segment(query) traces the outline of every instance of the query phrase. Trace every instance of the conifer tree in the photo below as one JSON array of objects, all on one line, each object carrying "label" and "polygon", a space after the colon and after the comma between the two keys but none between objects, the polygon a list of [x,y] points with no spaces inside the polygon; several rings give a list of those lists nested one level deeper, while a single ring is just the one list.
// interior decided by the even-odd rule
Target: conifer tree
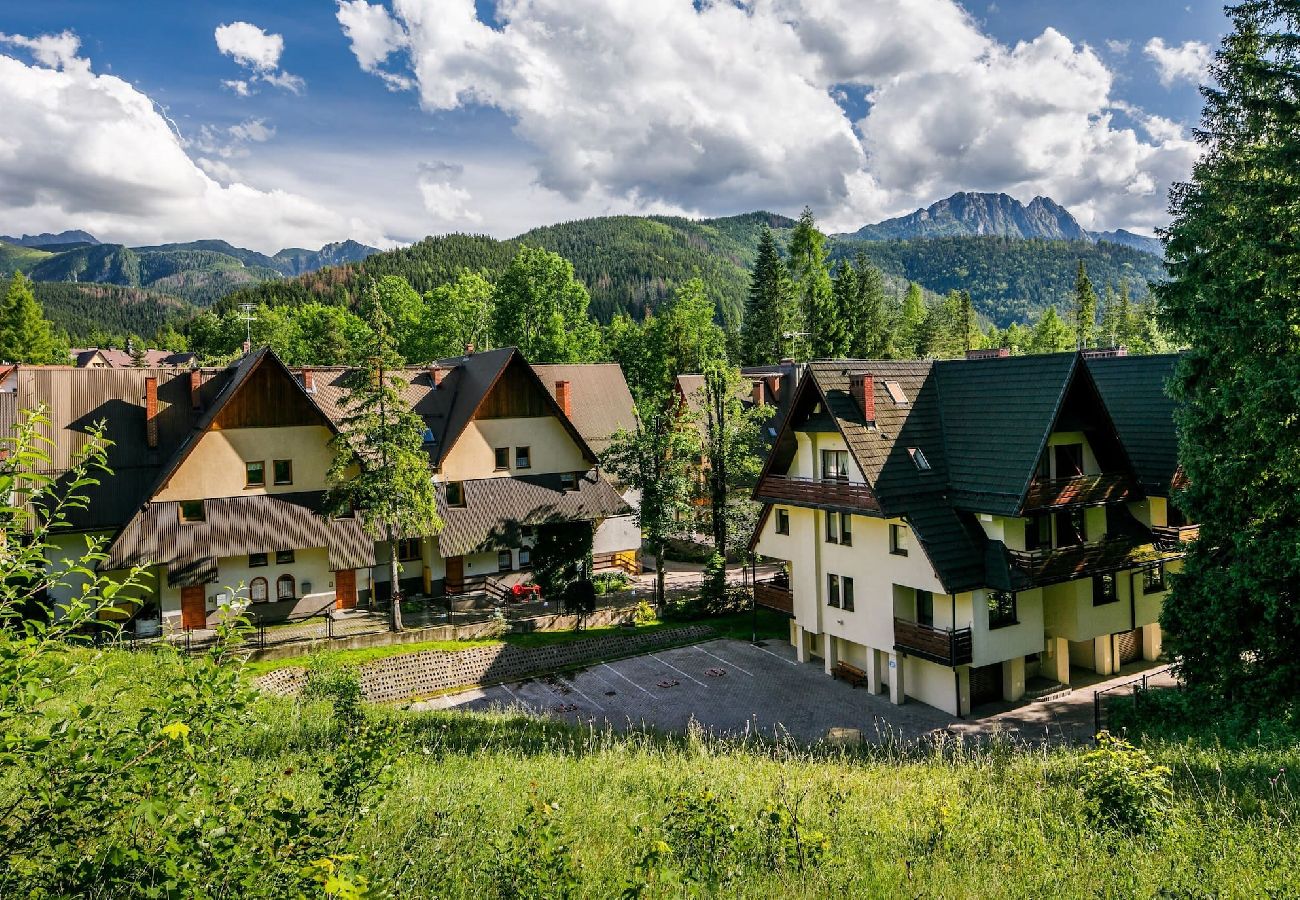
[{"label": "conifer tree", "polygon": [[1120,334],[1119,305],[1118,296],[1113,285],[1107,282],[1101,309],[1100,321],[1096,335],[1099,346],[1115,347],[1120,344]]},{"label": "conifer tree", "polygon": [[927,311],[921,287],[913,281],[909,286],[901,309],[897,331],[900,350],[906,358],[921,358],[925,355],[927,341],[924,332]]},{"label": "conifer tree", "polygon": [[829,336],[823,317],[828,315],[831,302],[831,283],[827,265],[826,236],[817,229],[811,207],[805,207],[790,236],[788,250],[788,265],[803,327],[794,330],[807,334],[801,345],[807,348],[805,356],[822,357],[829,355],[825,344]]},{"label": "conifer tree", "polygon": [[1227,9],[1232,28],[1216,54],[1197,138],[1204,150],[1188,182],[1171,191],[1172,224],[1164,235],[1170,280],[1156,287],[1168,330],[1191,348],[1180,362],[1174,382],[1182,466],[1189,486],[1175,502],[1201,529],[1162,609],[1165,644],[1186,684],[1279,715],[1300,700],[1300,484],[1295,423],[1300,420],[1300,339],[1294,324],[1300,316],[1300,269],[1297,265],[1300,209],[1296,202],[1296,161],[1300,153],[1300,4],[1292,0],[1252,0]]},{"label": "conifer tree", "polygon": [[1077,334],[1073,334],[1065,322],[1061,319],[1054,306],[1049,306],[1043,311],[1033,329],[1028,348],[1032,353],[1051,353],[1069,350],[1076,346]]},{"label": "conifer tree", "polygon": [[823,317],[824,322],[822,342],[824,355],[830,358],[839,358],[853,355],[852,347],[856,333],[859,329],[859,281],[857,271],[847,260],[841,260],[836,266],[832,282],[832,301],[827,315]]},{"label": "conifer tree", "polygon": [[44,317],[43,311],[34,295],[30,279],[21,272],[16,272],[12,277],[0,306],[0,361],[39,364],[68,364],[69,358],[65,342],[55,335],[52,324]]},{"label": "conifer tree", "polygon": [[964,350],[968,351],[976,348],[980,337],[977,327],[972,298],[969,292],[963,289],[960,293],[960,305],[961,321]]},{"label": "conifer tree", "polygon": [[865,253],[860,250],[855,257],[854,266],[857,290],[856,309],[852,311],[848,329],[849,341],[848,355],[856,358],[877,359],[890,358],[895,355],[887,315],[884,281],[881,272],[870,263]]},{"label": "conifer tree", "polygon": [[774,364],[786,355],[782,333],[789,329],[788,315],[791,295],[789,279],[771,230],[765,225],[760,235],[757,257],[751,278],[744,319],[741,328],[741,342],[742,359],[747,365]]},{"label": "conifer tree", "polygon": [[1074,300],[1076,345],[1079,350],[1093,345],[1095,338],[1097,307],[1097,295],[1087,274],[1085,262],[1080,258],[1078,265]]}]

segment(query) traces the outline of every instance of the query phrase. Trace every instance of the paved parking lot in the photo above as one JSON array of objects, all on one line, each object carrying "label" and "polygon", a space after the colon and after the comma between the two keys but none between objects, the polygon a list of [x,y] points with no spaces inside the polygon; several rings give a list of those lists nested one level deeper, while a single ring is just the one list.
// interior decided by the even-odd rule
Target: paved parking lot
[{"label": "paved parking lot", "polygon": [[646,726],[668,731],[683,731],[692,718],[716,734],[787,734],[802,742],[820,739],[833,727],[860,728],[867,740],[910,739],[957,721],[943,712],[916,702],[898,708],[885,698],[827,677],[820,663],[799,664],[795,659],[793,646],[774,640],[757,647],[743,641],[721,639],[592,666],[582,671],[478,689],[414,704],[412,708],[481,710],[496,707],[515,707],[577,723],[608,724],[621,728]]}]

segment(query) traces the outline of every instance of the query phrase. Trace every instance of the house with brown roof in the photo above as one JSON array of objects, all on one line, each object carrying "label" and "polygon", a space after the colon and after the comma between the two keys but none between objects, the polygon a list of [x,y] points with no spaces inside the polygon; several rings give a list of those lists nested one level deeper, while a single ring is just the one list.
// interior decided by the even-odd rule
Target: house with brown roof
[{"label": "house with brown roof", "polygon": [[187,367],[197,365],[197,355],[191,352],[180,352],[167,350],[149,349],[143,351],[138,362],[132,351],[114,348],[75,348],[69,351],[73,366],[81,368],[117,368],[140,367],[156,368]]},{"label": "house with brown roof", "polygon": [[[354,518],[330,519],[322,514],[333,439],[345,414],[344,369],[288,370],[269,349],[261,349],[225,369],[19,367],[13,403],[0,403],[0,428],[9,429],[19,410],[44,406],[53,418],[54,469],[67,469],[91,422],[104,421],[113,444],[108,461],[115,474],[103,478],[73,528],[108,540],[107,572],[147,566],[149,590],[135,611],[137,620],[187,628],[204,628],[221,606],[234,600],[237,587],[262,621],[333,608],[346,609],[390,597],[386,545],[377,545]],[[444,360],[406,373],[405,401],[425,422],[425,442],[444,526],[438,534],[412,535],[400,545],[402,589],[409,593],[473,595],[486,578],[526,572],[537,531],[557,523],[588,522],[596,531],[631,514],[628,505],[603,472],[577,421],[583,421],[593,440],[607,439],[608,415],[576,414],[574,399],[628,391],[619,373],[573,367],[549,387],[516,350],[510,348]],[[610,539],[617,552],[636,554],[640,533]],[[72,553],[80,535],[60,537]]]},{"label": "house with brown roof", "polygon": [[1178,482],[1172,406],[1163,390],[1176,356],[1128,357],[1094,353],[1011,357],[992,351],[961,360],[822,360],[809,363],[754,495],[765,507],[751,545],[759,556],[784,563],[787,574],[755,587],[757,602],[791,614],[791,640],[800,659],[821,658],[827,672],[858,680],[899,703],[911,697],[960,716],[989,699],[1019,700],[1029,690],[1067,684],[1079,669],[1110,675],[1126,662],[1160,656],[1159,612],[1168,584],[1196,530],[1180,521],[1169,499]]}]

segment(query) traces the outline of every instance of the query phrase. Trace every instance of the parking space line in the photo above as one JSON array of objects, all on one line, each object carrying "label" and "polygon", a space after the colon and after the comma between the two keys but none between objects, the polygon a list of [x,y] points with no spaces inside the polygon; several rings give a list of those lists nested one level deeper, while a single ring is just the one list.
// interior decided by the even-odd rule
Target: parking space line
[{"label": "parking space line", "polygon": [[622,679],[648,695],[654,696],[652,693],[642,686],[632,681],[612,667],[607,663],[602,662],[601,665],[608,669]]},{"label": "parking space line", "polygon": [[573,680],[567,682],[570,688],[578,694],[591,705],[603,713],[605,712],[605,708],[589,697],[577,687]]},{"label": "parking space line", "polygon": [[754,677],[753,673],[749,672],[737,665],[704,649],[700,645],[695,645],[695,649],[710,656],[739,671],[751,677]]},{"label": "parking space line", "polygon": [[654,654],[647,654],[652,658],[665,665],[702,687],[708,687],[704,683],[698,680],[664,660]]},{"label": "parking space line", "polygon": [[797,660],[792,660],[753,644],[749,645],[759,651],[767,654],[789,664],[797,666],[800,664]]},{"label": "parking space line", "polygon": [[511,697],[516,703],[520,704],[523,708],[536,714],[541,712],[520,697],[505,683],[499,684]]}]

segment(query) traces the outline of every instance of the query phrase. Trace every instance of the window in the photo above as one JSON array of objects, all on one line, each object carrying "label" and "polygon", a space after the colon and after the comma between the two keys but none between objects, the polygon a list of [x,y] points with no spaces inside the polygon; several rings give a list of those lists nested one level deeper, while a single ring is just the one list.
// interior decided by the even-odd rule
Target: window
[{"label": "window", "polygon": [[1071,546],[1083,543],[1086,539],[1085,517],[1083,509],[1073,509],[1056,513],[1057,547]]},{"label": "window", "polygon": [[846,611],[854,611],[854,578],[844,575],[841,579],[841,600],[842,608]]},{"label": "window", "polygon": [[900,384],[895,381],[885,381],[884,386],[891,399],[897,406],[904,407],[909,405],[906,397]]},{"label": "window", "polygon": [[908,451],[916,468],[920,471],[931,471],[931,466],[921,448],[909,448]]},{"label": "window", "polygon": [[1049,515],[1044,514],[1031,517],[1026,524],[1025,535],[1025,546],[1028,551],[1051,548],[1051,520]]},{"label": "window", "polygon": [[292,575],[286,574],[281,576],[277,580],[276,595],[278,600],[289,600],[296,599],[296,585],[295,580]]},{"label": "window", "polygon": [[565,492],[576,491],[578,484],[577,473],[570,472],[560,473],[560,489]]},{"label": "window", "polygon": [[282,459],[273,461],[274,485],[291,485],[293,482],[293,467],[292,460]]},{"label": "window", "polygon": [[263,461],[249,461],[245,463],[246,469],[246,487],[260,487],[265,485],[265,466]]},{"label": "window", "polygon": [[839,608],[841,606],[840,577],[834,574],[827,575],[827,605],[833,607]]},{"label": "window", "polygon": [[934,600],[933,593],[927,590],[918,590],[916,592],[916,599],[917,611],[916,615],[918,623],[928,626],[933,626],[934,622]]},{"label": "window", "polygon": [[521,527],[521,535],[525,538],[532,538],[535,534],[535,528],[531,525],[526,525]]},{"label": "window", "polygon": [[776,516],[775,533],[783,535],[790,535],[790,519],[788,510],[783,508],[776,509]]},{"label": "window", "polygon": [[453,507],[462,507],[466,506],[464,492],[463,483],[459,481],[446,482],[446,501],[448,506]]},{"label": "window", "polygon": [[527,547],[521,547],[518,552],[519,569],[528,569],[531,565],[531,550]]},{"label": "window", "polygon": [[263,577],[256,577],[250,582],[249,589],[249,598],[251,603],[263,603],[269,601],[269,587],[267,579]]},{"label": "window", "polygon": [[829,543],[839,543],[838,530],[838,514],[833,512],[825,512],[825,525],[826,531],[825,540]]},{"label": "window", "polygon": [[822,478],[826,480],[848,481],[848,452],[844,450],[821,450]]},{"label": "window", "polygon": [[990,590],[987,595],[988,617],[988,626],[990,630],[1017,624],[1016,594],[1012,592]]},{"label": "window", "polygon": [[248,557],[248,565],[250,568],[255,567],[264,567],[268,565],[268,553],[250,553]]},{"label": "window", "polygon": [[526,469],[531,468],[531,459],[530,446],[515,447],[515,466],[519,469]]},{"label": "window", "polygon": [[495,470],[505,470],[509,469],[509,447],[499,447],[494,449],[495,463],[494,461]]},{"label": "window", "polygon": [[426,427],[423,432],[422,439],[422,443],[425,445],[432,445],[436,443],[436,436],[431,428]]},{"label": "window", "polygon": [[421,539],[417,538],[402,539],[398,543],[398,557],[399,561],[410,561],[422,559],[421,544]]},{"label": "window", "polygon": [[839,513],[840,523],[840,542],[842,546],[851,546],[852,542],[852,527],[851,523],[852,517],[850,513]]},{"label": "window", "polygon": [[498,570],[502,572],[509,572],[513,567],[512,551],[508,550],[503,550],[498,552]]},{"label": "window", "polygon": [[1102,605],[1118,601],[1117,578],[1114,572],[1095,576],[1093,581],[1094,605]]},{"label": "window", "polygon": [[291,549],[285,550],[276,550],[276,563],[280,565],[287,564],[291,564],[295,562],[295,552]]},{"label": "window", "polygon": [[1167,588],[1165,578],[1165,572],[1163,564],[1152,569],[1145,570],[1143,578],[1143,594],[1151,594],[1164,592]]},{"label": "window", "polygon": [[1083,444],[1069,444],[1067,445],[1057,445],[1055,448],[1056,478],[1069,478],[1083,475]]},{"label": "window", "polygon": [[908,556],[907,541],[907,526],[902,524],[895,523],[891,523],[889,527],[890,553],[895,555]]},{"label": "window", "polygon": [[179,511],[180,521],[184,523],[189,523],[202,522],[206,520],[205,514],[204,503],[201,499],[191,501],[181,501],[179,505]]}]

